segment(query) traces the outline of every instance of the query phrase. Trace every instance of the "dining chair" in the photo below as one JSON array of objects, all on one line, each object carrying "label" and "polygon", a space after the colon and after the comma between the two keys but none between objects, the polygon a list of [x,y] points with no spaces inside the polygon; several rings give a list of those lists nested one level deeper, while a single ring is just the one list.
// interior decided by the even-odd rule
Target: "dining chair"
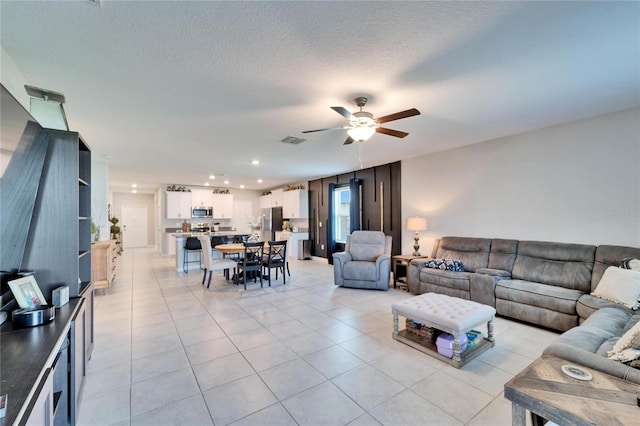
[{"label": "dining chair", "polygon": [[[255,283],[259,277],[261,286],[263,288],[262,264],[264,245],[264,241],[257,242],[244,242],[244,257],[237,263],[238,267],[238,272],[236,275],[236,280],[242,279],[244,286],[245,291],[248,279],[254,278],[253,279]],[[237,280],[235,284],[239,284]]]},{"label": "dining chair", "polygon": [[[188,270],[187,263],[193,263],[198,262],[202,268],[202,247],[200,242],[197,237],[187,237],[185,243],[183,250],[183,271],[188,274]],[[198,253],[199,257],[198,261],[189,261],[189,253],[194,252]]]},{"label": "dining chair", "polygon": [[224,257],[221,252],[212,249],[207,235],[198,237],[204,252],[203,260],[204,266],[204,273],[202,281],[203,286],[208,272],[209,274],[207,284],[207,288],[210,287],[212,272],[216,270],[220,270],[225,271],[225,276],[228,277],[229,269],[234,269],[234,275],[237,266],[237,262]]},{"label": "dining chair", "polygon": [[[223,244],[232,244],[239,243],[234,236],[222,236],[221,239]],[[241,253],[228,253],[224,255],[226,256],[225,257],[232,259],[237,262],[241,261],[240,254]]]},{"label": "dining chair", "polygon": [[278,280],[278,270],[282,270],[283,281],[283,285],[286,285],[286,278],[285,267],[287,267],[287,240],[280,241],[269,241],[268,249],[265,249],[264,257],[262,262],[263,268],[268,269],[268,276],[269,286],[271,286],[271,270],[275,268],[275,279]]}]

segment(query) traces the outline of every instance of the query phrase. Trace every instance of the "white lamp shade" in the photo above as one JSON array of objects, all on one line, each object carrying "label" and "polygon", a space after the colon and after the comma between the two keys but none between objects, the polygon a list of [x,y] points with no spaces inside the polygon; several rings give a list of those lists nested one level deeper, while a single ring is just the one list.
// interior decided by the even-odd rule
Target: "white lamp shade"
[{"label": "white lamp shade", "polygon": [[347,131],[347,133],[350,137],[356,141],[365,141],[369,139],[375,132],[375,128],[366,126],[361,127],[355,127]]},{"label": "white lamp shade", "polygon": [[423,231],[427,230],[427,222],[426,218],[420,217],[411,217],[407,219],[407,230],[412,231]]}]

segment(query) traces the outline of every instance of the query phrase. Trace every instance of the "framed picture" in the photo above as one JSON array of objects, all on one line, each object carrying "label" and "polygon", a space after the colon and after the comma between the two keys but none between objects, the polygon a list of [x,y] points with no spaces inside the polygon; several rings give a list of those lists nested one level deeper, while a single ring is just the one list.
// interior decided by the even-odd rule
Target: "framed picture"
[{"label": "framed picture", "polygon": [[46,305],[47,303],[36,281],[34,276],[28,276],[13,280],[8,282],[10,288],[20,308],[29,308],[41,305]]}]

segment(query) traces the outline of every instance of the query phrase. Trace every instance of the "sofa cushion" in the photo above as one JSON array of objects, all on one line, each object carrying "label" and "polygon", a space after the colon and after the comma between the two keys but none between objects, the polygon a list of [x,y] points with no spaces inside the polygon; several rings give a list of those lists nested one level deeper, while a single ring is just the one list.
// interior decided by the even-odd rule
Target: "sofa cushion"
[{"label": "sofa cushion", "polygon": [[453,259],[459,259],[463,264],[466,271],[473,272],[479,268],[487,267],[491,245],[491,240],[483,238],[453,237],[442,237],[439,241],[432,257],[436,258]]},{"label": "sofa cushion", "polygon": [[640,272],[627,269],[623,269],[618,267],[610,266],[604,273],[598,285],[591,295],[623,305],[632,309],[638,309],[640,306]]},{"label": "sofa cushion", "polygon": [[592,315],[580,326],[567,331],[557,338],[553,343],[558,343],[565,344],[605,357],[612,348],[618,339],[624,332],[627,325],[633,316],[630,310],[620,309],[615,307],[601,309]]},{"label": "sofa cushion", "polygon": [[435,259],[430,259],[424,262],[424,267],[434,269],[446,270],[450,271],[459,272],[463,272],[464,268],[462,262],[458,260],[441,259],[437,258]]},{"label": "sofa cushion", "polygon": [[345,280],[376,281],[378,276],[378,270],[377,266],[375,262],[363,261],[353,261],[345,263],[343,270],[343,277]]},{"label": "sofa cushion", "polygon": [[597,297],[593,296],[589,294],[584,294],[579,298],[577,303],[576,308],[578,314],[582,319],[586,319],[596,311],[602,308],[609,307],[616,307],[620,309],[627,309],[631,312],[633,312],[631,309],[623,307],[622,305]]},{"label": "sofa cushion", "polygon": [[572,315],[576,314],[576,302],[583,293],[579,291],[556,286],[523,280],[505,279],[497,282],[495,290],[496,298],[547,309],[554,311]]},{"label": "sofa cushion", "polygon": [[354,231],[350,237],[349,246],[348,250],[354,261],[368,261],[375,262],[378,257],[384,254],[385,250],[386,235],[382,232],[364,231]]},{"label": "sofa cushion", "polygon": [[488,268],[509,271],[511,271],[516,257],[518,242],[517,240],[496,239],[492,239],[488,265]]},{"label": "sofa cushion", "polygon": [[512,271],[512,278],[517,279],[562,287],[581,291],[583,294],[591,291],[591,276],[595,254],[595,246],[537,241],[519,241],[517,254]]},{"label": "sofa cushion", "polygon": [[458,290],[469,291],[469,282],[471,273],[467,272],[454,272],[446,270],[423,268],[420,271],[420,281],[427,283],[433,284],[438,286],[450,288]]}]

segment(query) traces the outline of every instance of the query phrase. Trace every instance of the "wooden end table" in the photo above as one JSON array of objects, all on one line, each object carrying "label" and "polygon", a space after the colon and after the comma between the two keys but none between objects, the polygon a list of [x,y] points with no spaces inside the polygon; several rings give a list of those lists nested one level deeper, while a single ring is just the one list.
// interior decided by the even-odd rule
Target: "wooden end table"
[{"label": "wooden end table", "polygon": [[429,258],[429,256],[400,255],[393,255],[392,258],[393,280],[393,284],[394,288],[397,288],[397,283],[400,282],[401,288],[405,286],[408,292],[408,268],[411,261],[415,259],[425,258]]},{"label": "wooden end table", "polygon": [[543,356],[535,361],[511,380],[504,385],[504,397],[512,402],[512,425],[526,426],[526,409],[532,413],[532,425],[543,425],[545,419],[561,425],[591,425],[595,424],[608,425],[638,425],[640,421],[640,409],[637,405],[636,398],[640,385],[614,377],[590,368],[578,366],[592,375],[592,380],[584,381],[572,378],[562,372],[561,366],[576,364],[559,358]]}]

